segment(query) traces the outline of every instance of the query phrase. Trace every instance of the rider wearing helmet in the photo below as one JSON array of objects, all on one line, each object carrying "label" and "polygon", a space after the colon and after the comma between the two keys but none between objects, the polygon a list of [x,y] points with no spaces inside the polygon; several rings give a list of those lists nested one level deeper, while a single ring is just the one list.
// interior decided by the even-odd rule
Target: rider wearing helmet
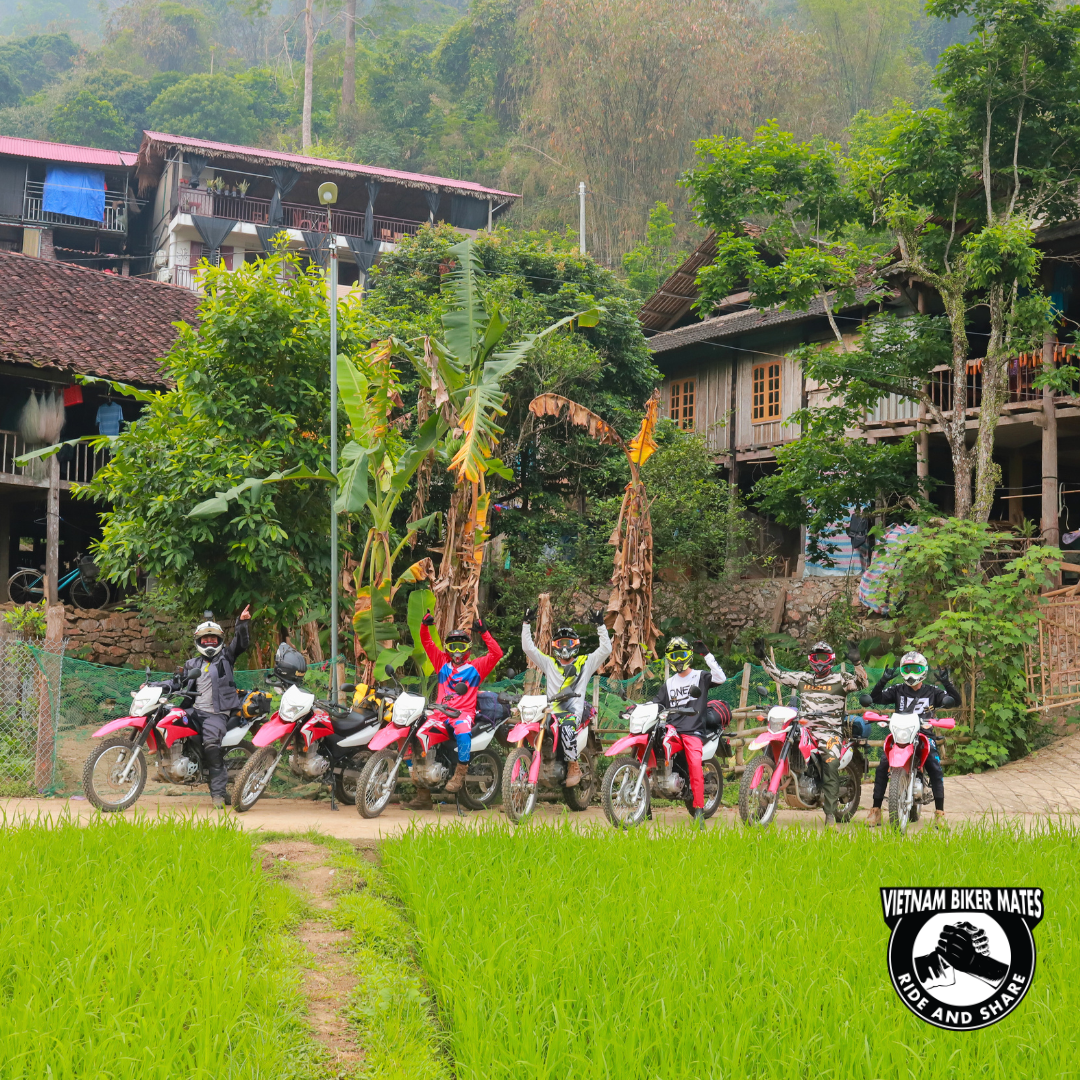
[{"label": "rider wearing helmet", "polygon": [[560,743],[567,766],[567,771],[564,786],[569,788],[580,784],[582,777],[578,759],[577,727],[581,720],[586,702],[585,694],[589,681],[611,653],[612,647],[602,608],[591,612],[592,621],[596,624],[599,641],[598,648],[586,656],[580,655],[580,638],[572,627],[562,627],[555,631],[552,640],[552,656],[545,655],[535,646],[531,632],[531,623],[535,610],[529,607],[524,614],[521,633],[522,649],[529,660],[546,676],[546,696],[553,698],[567,689],[575,689],[578,695],[565,702],[564,711],[572,714],[575,723],[560,723]]},{"label": "rider wearing helmet", "polygon": [[[702,767],[702,750],[705,739],[709,687],[724,683],[727,677],[713,655],[701,641],[696,641],[693,647],[684,637],[673,637],[667,643],[665,658],[671,673],[662,685],[653,700],[664,709],[695,709],[691,715],[684,715],[667,721],[679,732],[683,744],[693,801],[693,822],[700,827],[704,827],[704,779]],[[708,670],[695,670],[692,665],[695,651],[703,656]],[[698,688],[699,696],[693,698],[691,691],[694,686]]]},{"label": "rider wearing helmet", "polygon": [[[949,669],[943,667],[936,670],[935,674],[942,686],[927,684],[928,662],[921,653],[910,651],[902,656],[899,668],[887,668],[869,694],[874,703],[893,705],[897,712],[919,715],[922,731],[929,738],[930,752],[925,765],[935,800],[934,827],[943,827],[945,823],[943,772],[932,728],[928,721],[933,710],[942,707],[948,697],[955,705],[961,698],[952,682]],[[879,827],[882,823],[882,808],[890,771],[887,759],[882,757],[875,771],[873,803],[866,822],[868,827]],[[899,673],[903,682],[891,686],[887,685]]]},{"label": "rider wearing helmet", "polygon": [[822,752],[822,796],[827,828],[835,828],[837,803],[839,792],[839,763],[841,752],[841,728],[844,717],[847,694],[866,688],[869,677],[861,663],[857,644],[849,641],[845,657],[853,665],[853,674],[833,671],[837,656],[829,643],[822,641],[816,642],[809,651],[808,659],[811,670],[807,672],[781,671],[766,653],[764,641],[760,639],[754,643],[754,649],[768,675],[779,684],[796,688],[799,693],[800,711]]},{"label": "rider wearing helmet", "polygon": [[233,639],[228,645],[224,644],[224,631],[209,613],[195,629],[193,637],[198,656],[188,660],[180,671],[168,684],[168,690],[173,693],[185,690],[195,696],[188,714],[200,732],[207,767],[211,797],[215,807],[224,807],[228,774],[223,761],[222,740],[227,730],[229,715],[241,705],[234,677],[234,666],[237,658],[248,648],[250,641],[250,605],[247,605],[237,619]]},{"label": "rider wearing helmet", "polygon": [[[434,617],[429,613],[423,617],[420,633],[421,644],[437,675],[438,687],[436,702],[458,710],[460,715],[452,718],[434,709],[430,715],[452,725],[457,745],[458,763],[454,774],[443,790],[455,794],[464,784],[471,752],[471,730],[477,706],[477,695],[481,684],[503,656],[502,650],[479,617],[472,622],[472,632],[480,634],[487,649],[486,654],[473,660],[469,658],[472,637],[468,630],[455,630],[445,636],[443,650],[436,648],[429,629],[434,623]],[[431,806],[430,791],[418,786],[416,798],[409,805],[416,810]]]}]

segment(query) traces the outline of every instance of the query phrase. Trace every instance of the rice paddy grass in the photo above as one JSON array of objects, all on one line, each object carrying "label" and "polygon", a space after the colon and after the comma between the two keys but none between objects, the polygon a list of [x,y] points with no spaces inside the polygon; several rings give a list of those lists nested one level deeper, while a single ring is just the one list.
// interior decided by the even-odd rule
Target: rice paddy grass
[{"label": "rice paddy grass", "polygon": [[316,1066],[304,1025],[294,945],[284,931],[302,915],[303,903],[291,889],[254,871],[251,839],[233,828],[178,818],[158,824],[112,819],[85,826],[26,823],[0,829],[0,1075],[6,1080],[214,1080],[312,1077]]},{"label": "rice paddy grass", "polygon": [[[1080,831],[1048,823],[1033,830],[992,826],[902,837],[855,828],[834,836],[792,829],[765,832],[721,829],[694,836],[685,826],[623,833],[545,827],[415,830],[383,845],[383,869],[416,924],[423,969],[436,998],[459,1080],[568,1080],[710,1080],[928,1077],[1055,1080],[1080,1076]],[[1003,1022],[980,1031],[955,1033],[929,1026],[906,1010],[889,983],[879,886],[1035,886],[1044,889],[1045,916],[1034,932],[1038,955],[1035,979],[1025,999]]]}]

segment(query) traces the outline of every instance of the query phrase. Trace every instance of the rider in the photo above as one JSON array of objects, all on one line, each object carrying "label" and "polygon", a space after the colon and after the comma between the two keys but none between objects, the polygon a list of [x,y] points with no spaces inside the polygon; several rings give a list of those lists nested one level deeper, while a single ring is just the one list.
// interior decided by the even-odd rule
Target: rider
[{"label": "rider", "polygon": [[808,654],[811,672],[781,671],[766,653],[764,641],[760,639],[754,643],[754,649],[768,675],[779,684],[796,688],[799,693],[801,715],[822,751],[822,796],[827,828],[835,828],[839,782],[839,763],[841,752],[841,728],[845,713],[846,695],[865,688],[868,684],[868,675],[861,663],[857,643],[848,642],[846,657],[853,667],[853,675],[832,671],[837,657],[831,645],[821,640],[814,644]]},{"label": "rider", "polygon": [[547,696],[551,698],[568,689],[576,689],[578,693],[566,703],[565,709],[572,714],[575,723],[560,723],[560,740],[567,769],[564,786],[570,788],[580,784],[582,776],[578,760],[577,727],[581,720],[585,706],[585,691],[591,678],[611,653],[612,645],[604,620],[604,613],[601,608],[590,613],[599,637],[598,648],[586,656],[580,656],[580,639],[572,627],[563,627],[556,630],[552,640],[553,657],[541,653],[534,644],[530,626],[534,613],[534,608],[527,608],[524,614],[521,633],[522,648],[527,657],[546,677]]},{"label": "rider", "polygon": [[[934,672],[942,687],[925,683],[929,664],[921,653],[910,651],[902,656],[899,668],[887,668],[869,694],[874,704],[894,706],[897,712],[917,715],[920,719],[920,725],[930,744],[930,751],[925,765],[935,800],[934,827],[945,827],[943,772],[932,728],[928,723],[930,712],[944,705],[947,698],[955,705],[961,698],[952,682],[949,669],[942,667]],[[882,823],[882,808],[890,771],[888,760],[883,756],[878,763],[875,773],[873,804],[866,821],[867,827],[879,827]],[[898,670],[903,682],[892,686],[886,686],[897,674]]]},{"label": "rider", "polygon": [[[680,734],[683,745],[693,800],[693,822],[700,827],[704,827],[704,779],[702,767],[702,750],[705,739],[709,687],[726,682],[726,675],[712,654],[701,641],[695,641],[694,648],[682,637],[672,637],[666,647],[665,654],[671,673],[653,699],[664,709],[693,708],[694,714],[680,716],[668,721]],[[692,669],[694,651],[702,654],[709,671]],[[690,694],[693,687],[699,688],[699,696],[695,698]]]},{"label": "rider", "polygon": [[[423,617],[420,633],[421,643],[438,679],[437,705],[445,705],[459,711],[460,716],[450,717],[435,709],[430,715],[452,725],[457,745],[458,763],[454,774],[443,790],[455,794],[464,784],[471,752],[471,732],[480,685],[502,657],[502,650],[478,616],[472,623],[472,632],[480,634],[487,649],[486,654],[470,661],[471,634],[464,630],[456,630],[446,634],[443,651],[435,647],[429,629],[434,623],[434,616],[429,613]],[[410,806],[415,809],[423,809],[431,806],[430,790],[417,785],[417,794]],[[465,689],[460,693],[454,688],[463,683]]]},{"label": "rider", "polygon": [[224,807],[227,783],[227,771],[223,761],[222,740],[227,730],[229,715],[241,705],[234,677],[234,667],[237,659],[249,646],[251,612],[248,604],[237,619],[233,640],[225,647],[223,628],[207,612],[205,620],[196,627],[193,637],[199,656],[189,659],[178,674],[167,684],[167,690],[173,694],[185,689],[195,694],[192,708],[188,708],[188,714],[201,734],[204,755],[207,765],[210,792],[214,807]]}]

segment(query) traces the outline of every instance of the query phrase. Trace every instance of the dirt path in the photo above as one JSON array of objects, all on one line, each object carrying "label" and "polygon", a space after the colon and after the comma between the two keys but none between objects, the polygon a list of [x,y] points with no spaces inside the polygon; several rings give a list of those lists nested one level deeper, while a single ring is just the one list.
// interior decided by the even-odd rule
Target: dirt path
[{"label": "dirt path", "polygon": [[[993,815],[1009,817],[1080,814],[1080,733],[1061,738],[1025,759],[982,774],[945,778],[946,808],[951,822],[960,823]],[[326,835],[352,840],[373,840],[397,834],[416,823],[440,827],[449,824],[476,825],[485,820],[506,821],[498,810],[460,815],[452,802],[437,806],[435,811],[414,812],[393,804],[377,820],[362,819],[353,807],[343,805],[333,813],[327,801],[264,798],[246,815],[227,814],[244,829],[272,832],[301,832],[312,828]],[[6,820],[43,815],[54,818],[67,813],[86,820],[94,815],[93,808],[81,797],[63,799],[0,799],[0,811]],[[129,814],[142,813],[152,816],[180,812],[210,814],[209,795],[203,793],[172,797],[146,794]],[[606,821],[598,805],[582,813],[568,813],[561,803],[541,803],[536,816],[541,823],[567,819],[578,826]],[[777,816],[780,823],[817,827],[822,823],[821,814],[784,810]],[[711,827],[734,826],[738,815],[728,807],[712,818]],[[657,818],[675,823],[687,820],[685,810],[659,810]],[[871,804],[872,773],[864,784],[860,821]]]}]

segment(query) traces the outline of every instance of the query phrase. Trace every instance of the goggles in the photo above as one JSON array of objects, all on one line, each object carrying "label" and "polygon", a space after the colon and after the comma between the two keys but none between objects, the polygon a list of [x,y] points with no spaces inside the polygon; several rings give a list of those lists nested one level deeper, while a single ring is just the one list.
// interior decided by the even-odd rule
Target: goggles
[{"label": "goggles", "polygon": [[552,643],[553,647],[557,649],[570,649],[578,646],[581,643],[576,639],[572,638],[562,637],[563,638],[554,639]]},{"label": "goggles", "polygon": [[452,655],[461,655],[467,653],[471,647],[469,642],[454,640],[456,641],[450,641],[445,644],[446,652]]},{"label": "goggles", "polygon": [[809,658],[812,663],[824,664],[833,661],[833,654],[818,651],[810,654]]},{"label": "goggles", "polygon": [[901,665],[901,674],[921,674],[927,670],[922,664],[912,663]]},{"label": "goggles", "polygon": [[682,663],[691,659],[693,654],[689,649],[677,649],[666,653],[667,659],[673,663]]}]

